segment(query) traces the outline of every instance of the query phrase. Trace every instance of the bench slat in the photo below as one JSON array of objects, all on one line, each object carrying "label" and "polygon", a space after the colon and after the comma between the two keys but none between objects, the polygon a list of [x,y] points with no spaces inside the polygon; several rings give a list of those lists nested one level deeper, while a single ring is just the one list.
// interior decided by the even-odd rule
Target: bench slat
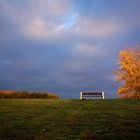
[{"label": "bench slat", "polygon": [[102,95],[84,95],[81,97],[102,97]]},{"label": "bench slat", "polygon": [[101,93],[93,92],[82,92],[82,95],[102,95],[102,91]]}]

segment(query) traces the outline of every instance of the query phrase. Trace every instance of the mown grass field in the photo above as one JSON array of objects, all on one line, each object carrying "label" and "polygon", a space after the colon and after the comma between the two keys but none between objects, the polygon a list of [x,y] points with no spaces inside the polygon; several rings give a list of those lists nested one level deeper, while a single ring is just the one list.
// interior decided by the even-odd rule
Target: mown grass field
[{"label": "mown grass field", "polygon": [[117,140],[115,139],[122,140],[120,139],[127,140],[140,140],[140,101],[136,100],[75,100],[56,100],[34,99],[0,99],[0,139],[9,140],[54,140],[98,140],[102,139]]}]

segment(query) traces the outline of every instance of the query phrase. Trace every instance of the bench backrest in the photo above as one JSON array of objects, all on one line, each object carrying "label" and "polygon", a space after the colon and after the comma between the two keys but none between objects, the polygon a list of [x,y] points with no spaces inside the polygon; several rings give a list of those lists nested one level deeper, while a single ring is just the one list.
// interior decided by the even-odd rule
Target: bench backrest
[{"label": "bench backrest", "polygon": [[104,100],[104,92],[103,91],[101,92],[80,92],[80,99],[83,99],[83,97],[102,97]]},{"label": "bench backrest", "polygon": [[98,96],[102,95],[102,92],[82,92],[82,95],[100,95]]}]

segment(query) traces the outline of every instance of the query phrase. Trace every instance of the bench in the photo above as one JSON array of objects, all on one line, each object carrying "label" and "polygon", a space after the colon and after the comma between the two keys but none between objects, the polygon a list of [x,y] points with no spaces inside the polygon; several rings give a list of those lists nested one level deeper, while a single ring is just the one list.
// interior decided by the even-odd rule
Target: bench
[{"label": "bench", "polygon": [[99,97],[103,99],[104,99],[104,92],[103,91],[101,92],[80,92],[80,98],[81,100],[86,98],[87,97],[98,97],[99,99]]}]

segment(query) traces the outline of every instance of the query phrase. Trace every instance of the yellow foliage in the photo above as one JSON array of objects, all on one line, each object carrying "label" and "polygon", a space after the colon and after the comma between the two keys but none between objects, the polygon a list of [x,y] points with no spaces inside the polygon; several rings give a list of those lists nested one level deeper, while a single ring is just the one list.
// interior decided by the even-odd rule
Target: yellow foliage
[{"label": "yellow foliage", "polygon": [[139,98],[140,100],[140,49],[136,48],[128,48],[119,52],[119,59],[118,66],[119,64],[119,69],[116,73],[115,71],[116,79],[116,80],[122,84],[123,85],[119,87],[118,92],[119,97],[122,98],[120,97],[127,98],[125,97],[134,98]]}]

